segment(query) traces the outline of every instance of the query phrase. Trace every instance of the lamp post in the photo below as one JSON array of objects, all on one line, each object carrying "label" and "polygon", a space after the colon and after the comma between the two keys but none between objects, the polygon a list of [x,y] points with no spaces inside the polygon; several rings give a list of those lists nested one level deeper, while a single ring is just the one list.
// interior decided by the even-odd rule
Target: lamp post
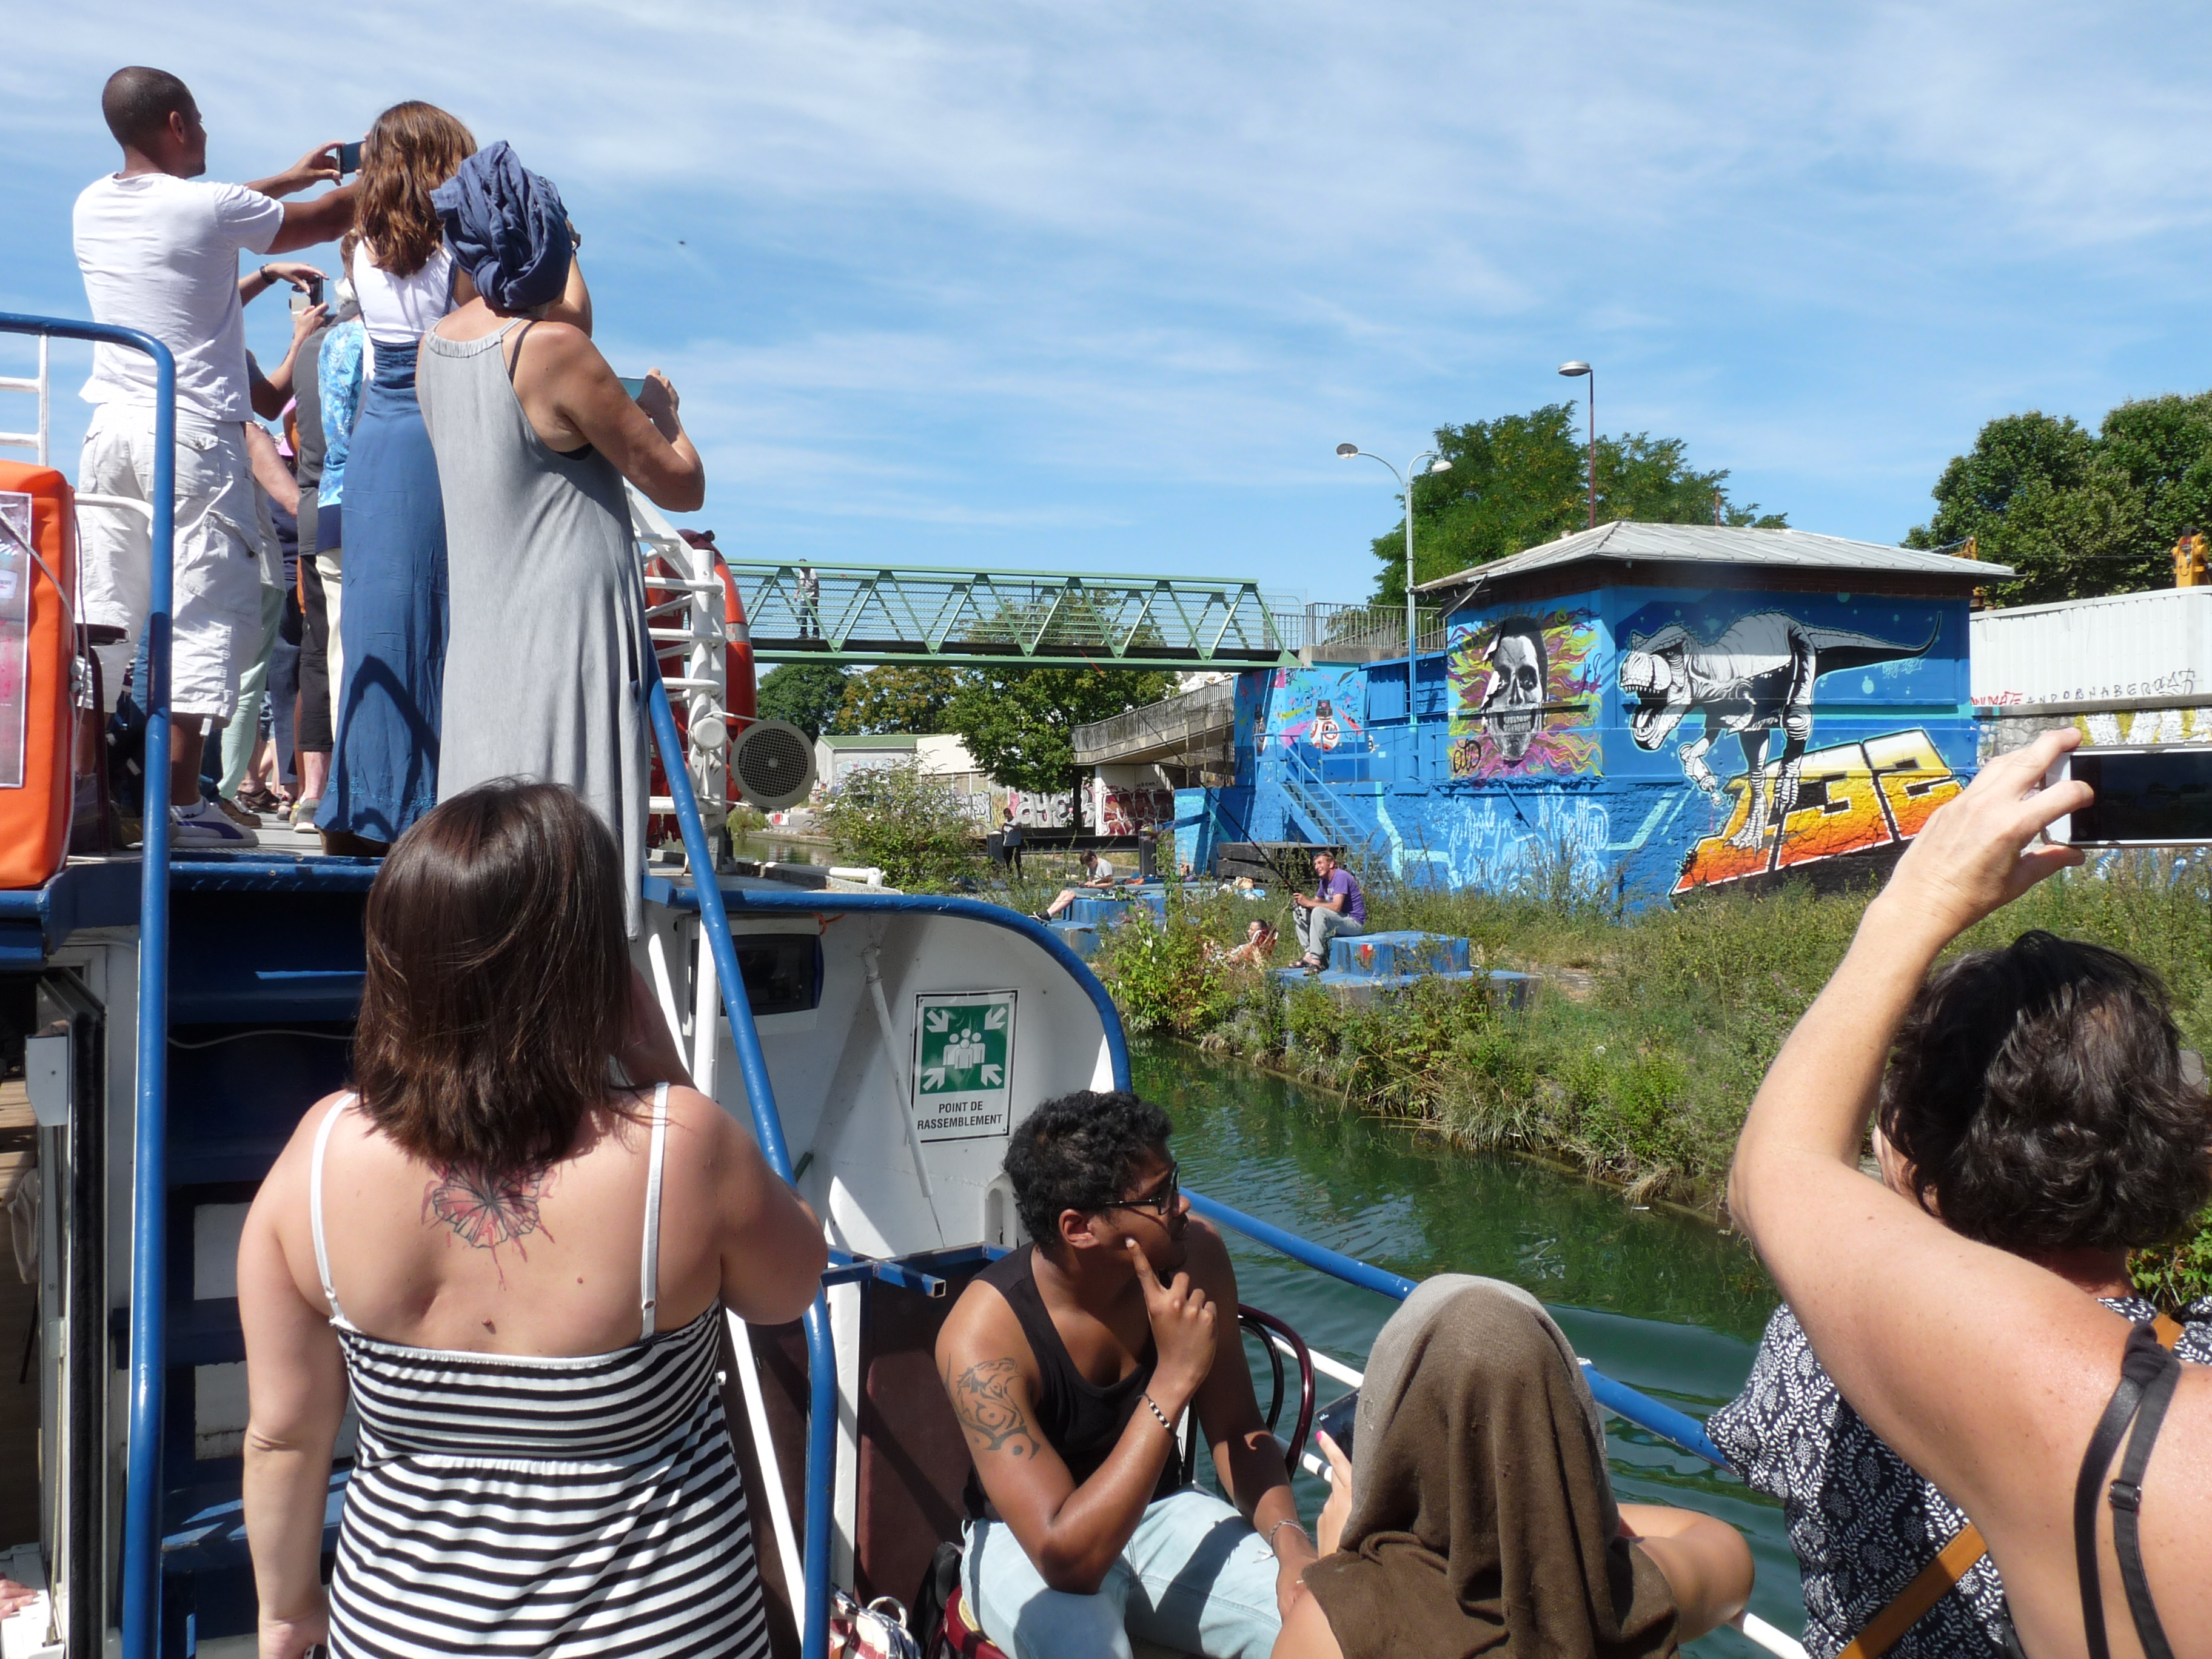
[{"label": "lamp post", "polygon": [[[1364,455],[1385,465],[1402,486],[1406,507],[1406,565],[1405,576],[1407,636],[1409,756],[1414,778],[1419,776],[1417,690],[1417,623],[1413,555],[1413,501],[1410,481],[1425,471],[1431,475],[1449,471],[1452,463],[1427,450],[1410,460],[1404,474],[1381,456],[1362,450],[1355,444],[1346,442],[1337,445],[1335,453],[1340,459],[1350,459]],[[1432,463],[1424,470],[1420,465],[1423,461]]]},{"label": "lamp post", "polygon": [[1571,361],[1560,365],[1557,372],[1562,376],[1571,378],[1587,377],[1589,383],[1589,527],[1594,529],[1595,526],[1595,428],[1594,400],[1595,375],[1591,365],[1584,362]]}]

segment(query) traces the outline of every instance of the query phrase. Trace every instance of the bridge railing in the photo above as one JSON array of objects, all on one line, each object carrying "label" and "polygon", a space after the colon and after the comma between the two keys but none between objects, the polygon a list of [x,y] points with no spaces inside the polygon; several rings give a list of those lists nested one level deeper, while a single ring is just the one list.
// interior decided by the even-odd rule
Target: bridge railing
[{"label": "bridge railing", "polygon": [[955,664],[1223,663],[1238,665],[1272,664],[1298,649],[1305,633],[1303,608],[1247,580],[988,571],[921,567],[857,567],[748,562],[730,560],[758,659],[891,661],[911,657]]},{"label": "bridge railing", "polygon": [[1096,764],[1173,748],[1226,746],[1220,741],[1233,729],[1236,690],[1234,679],[1210,684],[1095,722],[1076,727],[1071,737],[1075,759],[1079,765]]},{"label": "bridge railing", "polygon": [[[1403,605],[1310,604],[1305,607],[1304,654],[1313,662],[1361,663],[1404,656],[1406,649],[1406,614]],[[1442,611],[1416,607],[1417,648],[1424,653],[1443,651],[1448,636]]]}]

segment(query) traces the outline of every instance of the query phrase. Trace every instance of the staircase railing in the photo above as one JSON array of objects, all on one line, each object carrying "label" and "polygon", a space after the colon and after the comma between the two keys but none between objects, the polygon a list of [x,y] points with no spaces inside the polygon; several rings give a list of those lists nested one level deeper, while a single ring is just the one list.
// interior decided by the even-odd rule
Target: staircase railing
[{"label": "staircase railing", "polygon": [[[169,671],[173,584],[174,362],[167,346],[139,331],[58,319],[0,313],[0,332],[113,344],[144,352],[153,359],[156,373],[147,638],[149,659],[143,776],[146,788],[137,968],[127,1460],[123,1541],[122,1650],[125,1659],[157,1659],[161,1623],[161,1449],[167,1297],[167,1188],[166,1185],[168,910],[168,852],[166,806],[171,736]],[[42,389],[40,433],[46,425]]]},{"label": "staircase railing", "polygon": [[1280,777],[1285,791],[1327,840],[1343,845],[1348,854],[1364,854],[1379,831],[1362,823],[1343,806],[1318,774],[1300,755],[1295,744],[1285,742],[1274,750],[1280,763]]},{"label": "staircase railing", "polygon": [[[656,661],[649,691],[649,710],[739,1063],[757,1141],[772,1170],[787,1183],[796,1182],[717,877],[714,859],[685,762],[684,748]],[[830,1492],[837,1410],[836,1358],[826,1296],[819,1291],[804,1317],[810,1388],[806,1458],[803,1590],[798,1613],[803,1659],[826,1659],[830,1587]],[[711,1010],[700,1009],[695,1017],[711,1018]]]}]

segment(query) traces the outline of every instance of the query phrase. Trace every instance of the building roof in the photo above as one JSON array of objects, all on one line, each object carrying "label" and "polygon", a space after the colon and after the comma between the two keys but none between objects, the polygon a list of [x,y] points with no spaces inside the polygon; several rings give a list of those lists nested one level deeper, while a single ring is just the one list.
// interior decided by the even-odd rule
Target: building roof
[{"label": "building roof", "polygon": [[825,735],[817,738],[815,742],[833,750],[913,750],[916,746],[917,739],[913,734],[890,733],[855,736],[839,736]]},{"label": "building roof", "polygon": [[1583,562],[1747,565],[1812,574],[1865,573],[1879,575],[1948,578],[1978,586],[2010,580],[2016,573],[2008,567],[1939,552],[1856,541],[1796,530],[1615,521],[1417,586],[1416,592],[1432,592],[1452,589],[1478,590],[1500,581]]}]

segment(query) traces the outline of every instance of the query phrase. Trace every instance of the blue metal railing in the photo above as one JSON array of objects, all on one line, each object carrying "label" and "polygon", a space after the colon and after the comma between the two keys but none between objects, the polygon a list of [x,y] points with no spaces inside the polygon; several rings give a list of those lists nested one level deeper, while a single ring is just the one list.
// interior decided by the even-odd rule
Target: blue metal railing
[{"label": "blue metal railing", "polygon": [[169,655],[173,586],[174,363],[162,343],[139,331],[58,319],[0,313],[0,332],[110,343],[143,351],[154,360],[156,374],[149,603],[146,626],[149,658],[143,775],[145,794],[138,968],[126,1489],[124,1524],[122,1638],[125,1659],[156,1659],[161,1622],[161,1441],[167,1273],[166,1116],[168,921],[168,853],[166,811],[170,749]]},{"label": "blue metal railing", "polygon": [[[716,874],[716,868],[686,766],[686,752],[655,659],[649,690],[649,713],[692,874],[698,907],[712,951],[758,1142],[770,1166],[782,1181],[796,1185],[793,1171]],[[804,1316],[810,1389],[806,1458],[803,1592],[798,1618],[802,1637],[801,1659],[826,1659],[830,1596],[830,1494],[837,1408],[836,1358],[825,1292],[819,1292]]]},{"label": "blue metal railing", "polygon": [[[1186,1189],[1194,1212],[1211,1222],[1233,1229],[1296,1261],[1348,1283],[1402,1301],[1416,1288],[1418,1281],[1380,1269],[1303,1238],[1282,1228]],[[1583,1369],[1594,1398],[1613,1413],[1683,1447],[1721,1468],[1729,1467],[1698,1420],[1608,1376],[1585,1363]]]}]

